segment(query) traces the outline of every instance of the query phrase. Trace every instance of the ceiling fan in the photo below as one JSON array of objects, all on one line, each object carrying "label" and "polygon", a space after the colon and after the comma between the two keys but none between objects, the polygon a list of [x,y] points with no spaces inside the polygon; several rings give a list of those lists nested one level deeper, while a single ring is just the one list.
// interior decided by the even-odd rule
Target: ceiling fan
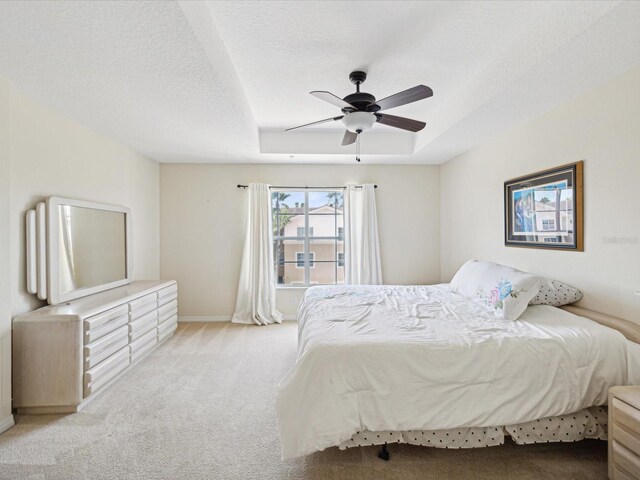
[{"label": "ceiling fan", "polygon": [[408,89],[382,99],[378,100],[371,94],[360,91],[360,86],[367,78],[366,72],[355,71],[349,74],[350,81],[356,85],[356,92],[346,96],[342,99],[327,91],[315,91],[309,92],[318,98],[341,108],[343,115],[329,118],[287,129],[285,131],[341,120],[346,129],[342,142],[342,146],[354,144],[358,139],[358,135],[370,129],[377,122],[389,126],[413,132],[418,132],[426,126],[424,122],[402,117],[379,113],[380,111],[415,102],[432,96],[433,92],[431,88],[421,85]]}]

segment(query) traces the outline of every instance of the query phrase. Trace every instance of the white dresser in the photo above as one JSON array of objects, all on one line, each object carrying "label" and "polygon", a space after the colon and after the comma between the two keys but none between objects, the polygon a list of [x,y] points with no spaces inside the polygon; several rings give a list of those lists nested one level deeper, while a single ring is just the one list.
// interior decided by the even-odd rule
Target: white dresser
[{"label": "white dresser", "polygon": [[177,326],[177,285],[175,281],[140,281],[61,304],[47,307],[15,317],[13,323],[13,405],[18,413],[53,413],[76,412],[114,381],[131,366],[172,336]]}]

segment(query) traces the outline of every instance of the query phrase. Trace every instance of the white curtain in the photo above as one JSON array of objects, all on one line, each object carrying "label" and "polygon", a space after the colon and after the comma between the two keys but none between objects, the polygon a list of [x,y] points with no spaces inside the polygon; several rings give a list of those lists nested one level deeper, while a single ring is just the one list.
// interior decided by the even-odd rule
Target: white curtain
[{"label": "white curtain", "polygon": [[245,240],[235,312],[231,322],[263,325],[282,322],[282,315],[276,308],[274,261],[273,256],[273,241],[270,192],[269,186],[265,184],[248,184],[248,205]]},{"label": "white curtain", "polygon": [[382,277],[380,253],[374,184],[366,184],[361,186],[347,185],[345,193],[345,261],[346,283],[354,285],[375,285],[382,284]]}]

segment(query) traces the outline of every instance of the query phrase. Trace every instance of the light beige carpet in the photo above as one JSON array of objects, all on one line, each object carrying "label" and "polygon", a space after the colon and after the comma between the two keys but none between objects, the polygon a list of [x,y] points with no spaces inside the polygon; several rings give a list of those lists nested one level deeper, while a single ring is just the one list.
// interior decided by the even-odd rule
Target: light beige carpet
[{"label": "light beige carpet", "polygon": [[296,350],[296,326],[293,322],[265,327],[224,324],[182,324],[173,338],[144,360],[79,413],[70,415],[16,416],[17,425],[0,436],[0,479],[286,479],[491,479],[606,479],[606,443],[600,441],[524,446],[508,445],[474,450],[441,450],[422,447],[391,445],[391,462],[378,460],[376,447],[340,451],[336,448],[291,461],[280,461],[274,401],[277,382],[294,362]]}]

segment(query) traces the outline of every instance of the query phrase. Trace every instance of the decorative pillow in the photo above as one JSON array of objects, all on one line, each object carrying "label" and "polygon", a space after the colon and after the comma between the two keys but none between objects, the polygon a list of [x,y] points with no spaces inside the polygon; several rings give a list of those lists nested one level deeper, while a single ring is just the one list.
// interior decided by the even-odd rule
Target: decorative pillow
[{"label": "decorative pillow", "polygon": [[542,279],[534,275],[520,271],[511,267],[501,265],[491,262],[481,262],[474,260],[470,260],[463,265],[451,281],[450,287],[454,290],[469,298],[482,303],[493,311],[498,317],[510,320],[515,320],[521,315],[538,292]]},{"label": "decorative pillow", "polygon": [[550,279],[543,279],[538,294],[528,303],[531,305],[549,305],[557,307],[570,304],[579,301],[583,295],[582,291],[569,285]]}]

